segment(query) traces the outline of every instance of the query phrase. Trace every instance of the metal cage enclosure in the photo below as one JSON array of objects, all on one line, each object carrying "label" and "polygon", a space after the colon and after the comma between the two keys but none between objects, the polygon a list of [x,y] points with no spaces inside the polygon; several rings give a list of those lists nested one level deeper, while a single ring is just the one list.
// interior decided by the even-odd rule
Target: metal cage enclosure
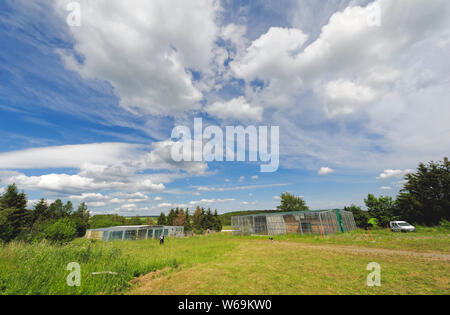
[{"label": "metal cage enclosure", "polygon": [[184,226],[115,226],[117,227],[112,227],[87,230],[85,237],[88,239],[96,239],[105,241],[122,240],[142,240],[149,239],[158,238],[162,235],[170,237],[184,237]]},{"label": "metal cage enclosure", "polygon": [[322,210],[320,211],[281,212],[241,216],[235,216],[231,217],[233,235],[271,235],[294,234],[308,234],[327,235],[340,232],[344,233],[357,229],[354,218],[352,213],[344,210]]}]

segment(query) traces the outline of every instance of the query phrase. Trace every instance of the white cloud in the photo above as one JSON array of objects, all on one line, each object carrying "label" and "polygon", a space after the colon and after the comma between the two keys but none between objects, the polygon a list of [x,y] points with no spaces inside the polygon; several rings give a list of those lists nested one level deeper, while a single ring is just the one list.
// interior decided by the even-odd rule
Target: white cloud
[{"label": "white cloud", "polygon": [[326,83],[324,87],[324,94],[327,104],[329,104],[328,113],[331,116],[335,116],[341,114],[348,114],[353,113],[358,106],[366,104],[375,101],[379,93],[369,86],[362,86],[350,81],[342,79],[337,80]]},{"label": "white cloud", "polygon": [[127,202],[132,203],[143,203],[149,200],[147,199],[128,199]]},{"label": "white cloud", "polygon": [[279,196],[274,196],[273,199],[277,201],[281,200],[281,197]]},{"label": "white cloud", "polygon": [[228,102],[216,102],[206,107],[205,110],[208,113],[219,118],[224,119],[233,119],[241,121],[256,121],[258,122],[262,120],[263,108],[260,106],[253,106],[249,105],[243,96],[233,99]]},{"label": "white cloud", "polygon": [[36,190],[43,190],[59,192],[61,191],[74,192],[81,192],[87,190],[99,190],[104,189],[110,186],[110,184],[102,183],[95,183],[94,179],[82,177],[78,175],[56,174],[50,174],[39,176],[28,176],[19,173],[16,175],[3,179],[3,183],[9,184],[16,183],[20,187]]},{"label": "white cloud", "polygon": [[163,198],[156,196],[154,199],[154,201],[162,201],[163,199]]},{"label": "white cloud", "polygon": [[108,199],[108,197],[102,194],[98,193],[83,193],[80,195],[72,195],[68,197],[73,200],[84,201],[98,201]]},{"label": "white cloud", "polygon": [[109,201],[109,202],[113,204],[118,204],[127,202],[125,201],[127,200],[117,198],[114,198]]},{"label": "white cloud", "polygon": [[44,168],[81,168],[82,166],[96,164],[117,164],[124,160],[129,160],[143,147],[135,144],[119,143],[96,143],[92,144],[70,145],[51,147],[46,147],[29,149],[18,151],[13,151],[4,153],[0,153],[0,168],[5,169],[21,169]]},{"label": "white cloud", "polygon": [[281,187],[290,185],[290,183],[277,183],[275,184],[251,185],[241,186],[228,186],[224,187],[204,186],[198,186],[196,187],[198,191],[203,192],[209,192],[214,191],[221,192],[225,191],[244,190],[261,189],[265,188],[276,187]]},{"label": "white cloud", "polygon": [[127,204],[123,205],[120,207],[121,209],[132,210],[137,208],[137,205],[135,204]]},{"label": "white cloud", "polygon": [[160,208],[172,207],[172,204],[170,203],[161,203],[156,206]]},{"label": "white cloud", "polygon": [[292,72],[291,66],[294,60],[293,57],[307,40],[307,36],[301,30],[276,27],[271,27],[266,34],[264,34],[254,41],[247,50],[245,56],[236,62],[233,62],[231,66],[236,75],[249,81],[258,78],[262,80],[268,80],[279,77],[284,77],[283,73],[287,74]]},{"label": "white cloud", "polygon": [[257,175],[255,175],[251,177],[254,181],[255,180],[259,179],[259,176]]},{"label": "white cloud", "polygon": [[398,178],[402,178],[406,175],[415,171],[411,169],[402,170],[398,169],[394,170],[393,169],[389,169],[387,170],[386,170],[377,177],[377,179],[383,179]]},{"label": "white cloud", "polygon": [[318,171],[318,175],[328,175],[335,172],[335,170],[331,168],[327,167],[321,167]]},{"label": "white cloud", "polygon": [[243,182],[245,180],[245,176],[240,176],[239,181],[239,182]]},{"label": "white cloud", "polygon": [[88,202],[85,204],[89,207],[96,208],[103,207],[107,204],[104,202]]},{"label": "white cloud", "polygon": [[[158,115],[163,114],[179,115],[185,110],[200,109],[201,92],[195,86],[189,69],[201,71],[206,69],[212,60],[215,43],[220,31],[215,22],[220,6],[218,1],[208,0],[191,1],[177,0],[172,1],[158,0],[134,0],[132,4],[119,0],[101,0],[97,1],[79,0],[82,10],[82,26],[69,29],[75,41],[74,47],[77,54],[84,56],[83,64],[78,63],[71,52],[61,51],[60,53],[68,68],[80,73],[84,78],[106,80],[112,84],[119,97],[122,106],[131,110]],[[67,15],[66,4],[71,0],[57,0],[56,8],[64,21]]]},{"label": "white cloud", "polygon": [[382,190],[386,190],[384,191],[391,190],[392,190],[392,188],[388,186],[383,186],[378,189]]},{"label": "white cloud", "polygon": [[253,107],[268,107],[287,108],[291,106],[294,100],[294,96],[302,91],[303,83],[301,78],[293,72],[293,68],[295,60],[295,56],[306,41],[308,37],[301,30],[275,27],[271,27],[266,34],[262,35],[250,45],[245,54],[238,58],[230,64],[231,68],[236,76],[243,79],[249,84],[257,80],[261,84],[255,88],[248,86],[246,93],[246,98]]},{"label": "white cloud", "polygon": [[226,199],[204,199],[197,201],[190,201],[189,204],[192,205],[208,205],[218,203],[223,203],[235,201],[235,199],[233,198],[230,198]]},{"label": "white cloud", "polygon": [[237,76],[243,78],[249,83],[256,79],[265,81],[264,89],[247,90],[247,98],[261,103],[268,107],[290,107],[294,102],[295,96],[304,91],[311,90],[324,99],[327,111],[330,115],[347,114],[352,113],[356,107],[375,101],[381,92],[385,90],[384,85],[391,82],[397,78],[398,73],[386,63],[387,58],[406,45],[404,36],[391,31],[389,22],[379,27],[367,23],[368,18],[373,15],[374,7],[382,7],[386,12],[382,12],[384,18],[397,17],[395,10],[401,10],[401,6],[390,6],[390,2],[382,0],[364,7],[355,6],[334,14],[318,38],[306,47],[304,45],[308,37],[300,29],[273,28],[252,43],[248,49],[246,55],[232,63],[232,68]]},{"label": "white cloud", "polygon": [[236,53],[235,54],[230,56],[230,57],[234,58],[238,55],[245,49],[248,42],[247,38],[245,36],[247,32],[247,27],[244,25],[229,24],[225,26],[224,26],[221,31],[221,35],[222,39],[226,41],[230,41],[236,49]]},{"label": "white cloud", "polygon": [[145,159],[145,163],[146,167],[153,169],[162,169],[169,170],[173,171],[184,170],[189,173],[197,174],[202,175],[207,171],[208,167],[207,163],[199,162],[176,162],[173,160],[171,151],[176,142],[169,140],[153,143],[152,147],[152,151],[146,155]]},{"label": "white cloud", "polygon": [[[0,153],[0,166],[5,169],[26,169],[71,168],[79,169],[78,174],[67,174],[54,172],[37,176],[28,176],[23,173],[17,172],[3,171],[0,175],[0,182],[7,185],[14,183],[26,189],[41,190],[71,194],[74,199],[97,199],[103,197],[85,191],[96,192],[107,189],[122,191],[139,191],[148,192],[161,191],[165,189],[165,184],[178,178],[206,174],[208,164],[201,162],[187,162],[177,163],[173,161],[170,152],[172,146],[175,142],[171,141],[155,142],[150,146],[119,143],[105,143],[36,148],[4,153]],[[146,196],[128,197],[132,203],[146,201]],[[154,174],[141,174],[146,170],[164,170],[170,173],[159,172]]]}]

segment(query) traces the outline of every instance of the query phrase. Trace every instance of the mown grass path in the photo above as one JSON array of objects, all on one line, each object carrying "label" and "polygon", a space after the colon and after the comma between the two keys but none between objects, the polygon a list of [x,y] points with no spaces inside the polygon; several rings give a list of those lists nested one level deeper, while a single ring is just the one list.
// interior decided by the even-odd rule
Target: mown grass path
[{"label": "mown grass path", "polygon": [[[449,274],[450,268],[449,255],[440,253],[427,253],[411,251],[334,245],[315,245],[292,241],[280,241],[272,242],[265,240],[243,239],[238,247],[217,259],[187,268],[182,267],[172,272],[157,274],[141,278],[128,294],[221,294],[230,295],[241,294],[245,295],[284,294],[450,294]],[[377,262],[381,267],[381,278],[382,283],[380,287],[368,287],[366,281],[369,272],[365,269],[370,262]]]}]

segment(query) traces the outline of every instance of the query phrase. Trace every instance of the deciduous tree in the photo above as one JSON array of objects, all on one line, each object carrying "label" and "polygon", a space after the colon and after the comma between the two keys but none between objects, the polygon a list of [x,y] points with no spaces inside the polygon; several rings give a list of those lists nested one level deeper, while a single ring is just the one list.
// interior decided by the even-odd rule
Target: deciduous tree
[{"label": "deciduous tree", "polygon": [[309,208],[306,204],[306,203],[301,197],[295,196],[287,192],[281,195],[281,205],[277,207],[278,210],[283,212],[300,211],[305,211],[309,210]]}]

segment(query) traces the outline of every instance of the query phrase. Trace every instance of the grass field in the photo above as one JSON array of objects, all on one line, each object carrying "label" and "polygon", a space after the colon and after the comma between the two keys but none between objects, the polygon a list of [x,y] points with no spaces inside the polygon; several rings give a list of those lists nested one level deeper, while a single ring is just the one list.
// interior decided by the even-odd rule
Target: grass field
[{"label": "grass field", "polygon": [[[371,232],[375,242],[371,242],[366,232],[358,231],[324,238],[313,236],[278,236],[273,243],[266,237],[235,237],[224,233],[180,239],[168,239],[163,247],[153,240],[104,243],[79,239],[69,245],[57,246],[44,243],[38,244],[11,243],[0,249],[0,289],[2,294],[450,294],[450,233],[446,230],[419,228],[417,233],[409,234],[391,233],[381,230]],[[370,287],[366,286],[366,278],[369,273],[365,268],[369,262],[377,262],[381,267],[381,287]],[[70,272],[65,269],[69,262],[78,262],[81,267],[81,287],[69,287],[65,281]],[[95,275],[91,272],[111,271],[118,274]]]}]

